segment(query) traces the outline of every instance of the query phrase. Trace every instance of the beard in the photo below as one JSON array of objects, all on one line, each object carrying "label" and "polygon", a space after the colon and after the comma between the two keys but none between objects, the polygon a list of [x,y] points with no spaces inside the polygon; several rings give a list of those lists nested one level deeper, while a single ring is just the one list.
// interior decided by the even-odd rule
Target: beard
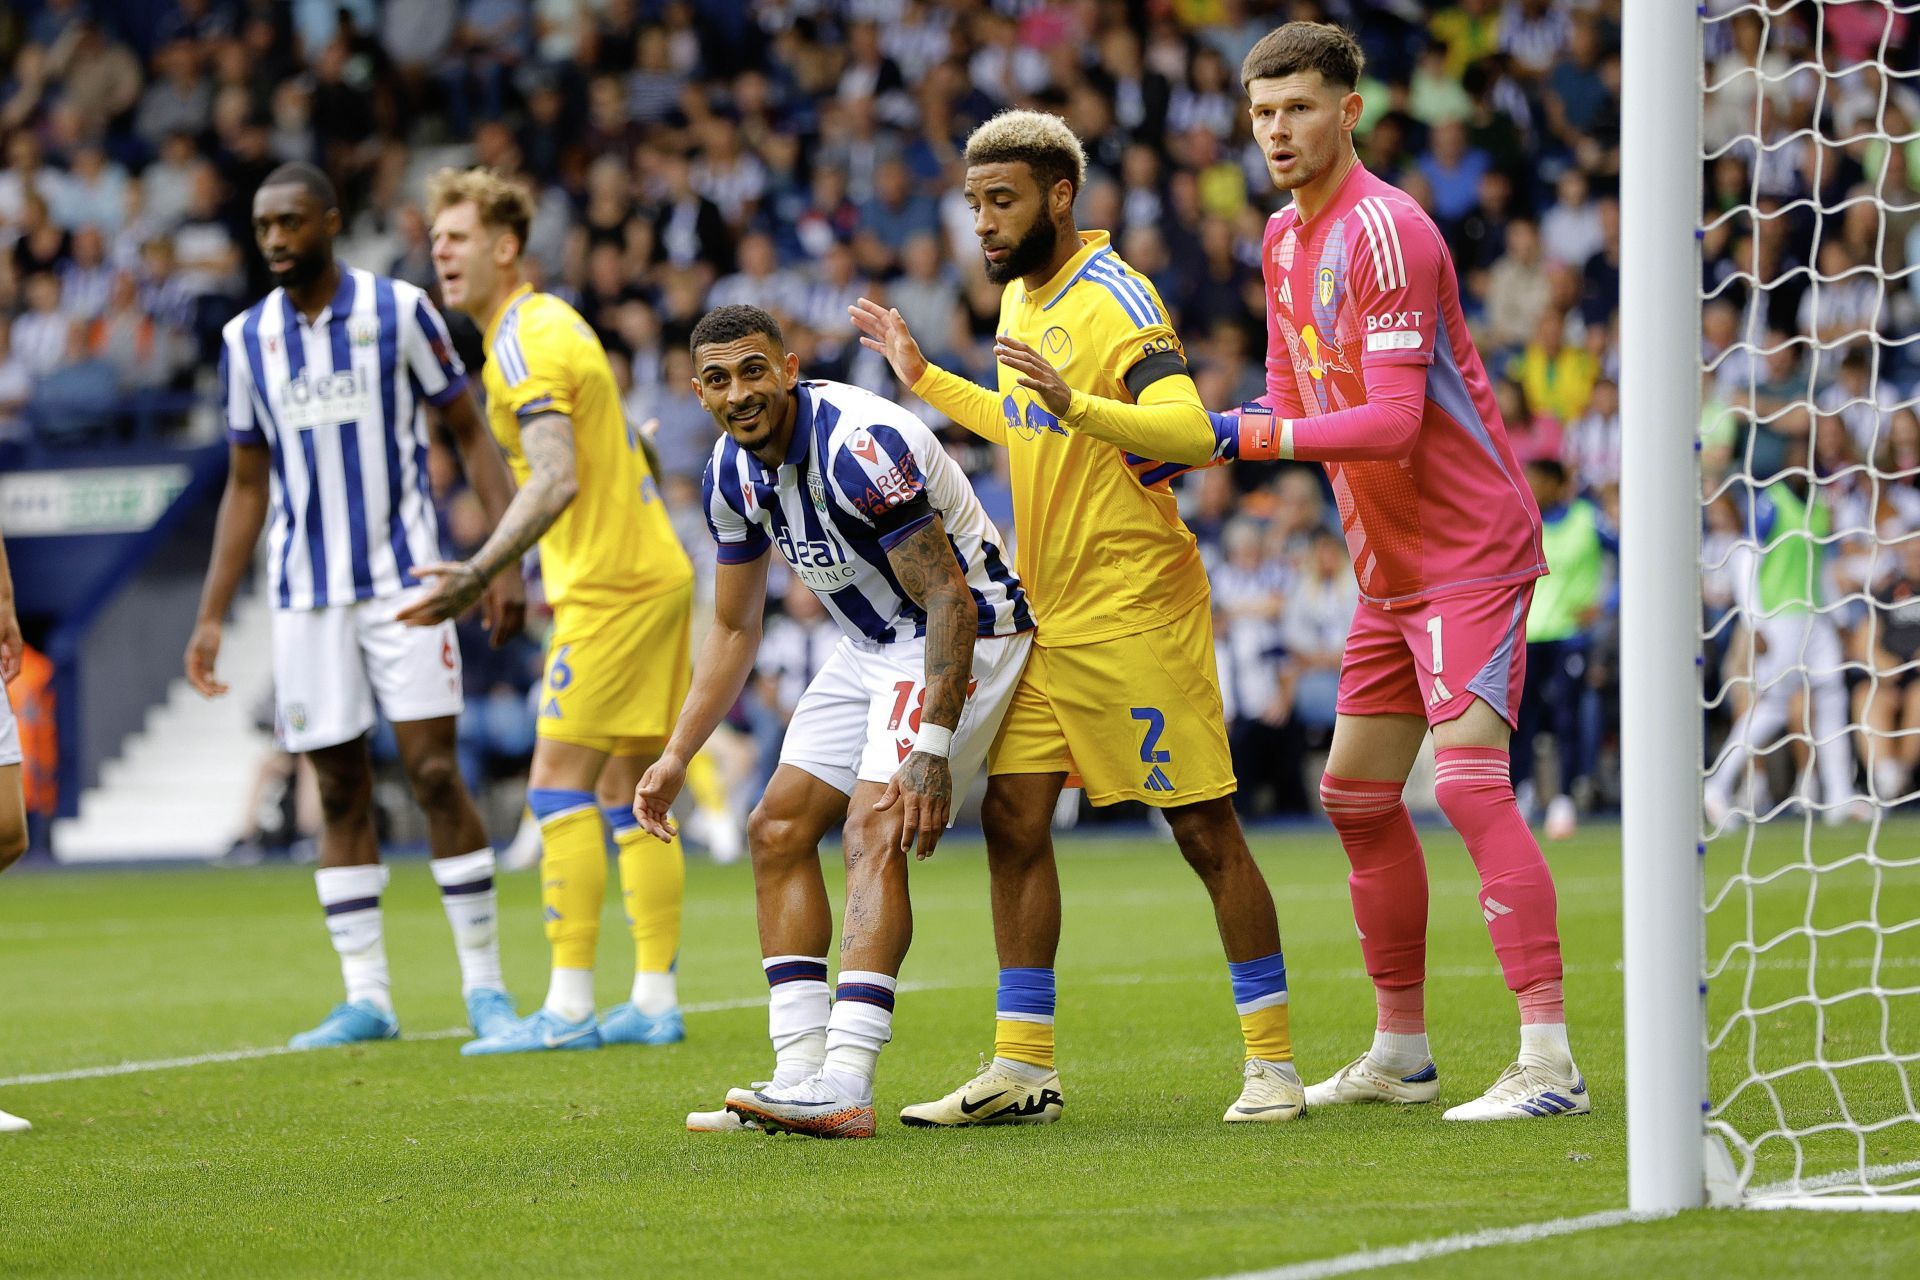
[{"label": "beard", "polygon": [[778,425],[785,417],[786,397],[782,395],[769,398],[762,407],[753,436],[742,436],[730,421],[722,421],[722,429],[734,442],[737,447],[750,453],[766,447],[774,436]]},{"label": "beard", "polygon": [[1058,229],[1043,213],[1030,229],[1012,246],[1005,259],[998,263],[986,261],[985,274],[991,283],[1003,285],[1037,270],[1049,262],[1058,243]]},{"label": "beard", "polygon": [[284,288],[299,289],[311,284],[323,274],[331,259],[330,253],[322,250],[307,255],[294,257],[286,271],[279,277],[279,282]]}]

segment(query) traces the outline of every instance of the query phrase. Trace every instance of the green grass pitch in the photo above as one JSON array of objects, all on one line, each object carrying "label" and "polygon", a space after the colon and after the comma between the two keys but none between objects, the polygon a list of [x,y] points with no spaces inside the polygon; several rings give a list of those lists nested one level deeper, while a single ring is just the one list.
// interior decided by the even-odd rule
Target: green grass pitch
[{"label": "green grass pitch", "polygon": [[[990,1044],[994,972],[980,843],[956,836],[913,872],[917,934],[878,1088],[881,1135],[869,1143],[685,1133],[682,1116],[766,1071],[765,1016],[747,867],[690,866],[681,980],[690,1038],[676,1047],[465,1060],[445,1032],[462,1020],[451,941],[424,865],[398,861],[388,898],[387,941],[406,1040],[361,1049],[253,1058],[34,1084],[18,1077],[270,1046],[316,1021],[338,997],[338,976],[304,870],[25,871],[0,880],[0,1105],[34,1120],[33,1133],[0,1139],[0,1275],[413,1276],[1212,1276],[1624,1206],[1618,829],[1598,828],[1548,852],[1558,877],[1574,1047],[1597,1100],[1593,1117],[1479,1126],[1444,1125],[1437,1109],[1323,1109],[1290,1126],[1222,1126],[1219,1115],[1238,1091],[1238,1032],[1207,900],[1171,845],[1147,838],[1063,840],[1059,1034],[1067,1113],[1051,1128],[945,1132],[905,1130],[892,1114],[967,1077]],[[1552,1275],[1895,1275],[1912,1266],[1917,1220],[1908,1215],[1716,1212],[1456,1255],[1379,1274],[1472,1277],[1521,1266]],[[1315,1078],[1363,1049],[1373,1023],[1337,847],[1327,834],[1257,834],[1253,842],[1282,908],[1300,1065]],[[1450,1105],[1482,1090],[1513,1056],[1516,1016],[1489,949],[1466,853],[1448,831],[1426,832],[1433,888],[1429,1021]],[[1782,874],[1753,892],[1764,932],[1872,908],[1887,922],[1920,916],[1920,877],[1851,866],[1821,878]],[[1762,1021],[1750,1042],[1762,1069],[1809,1057],[1819,1035],[1833,1057],[1884,1034],[1879,1000],[1834,1005],[1823,1028],[1791,1008]],[[535,877],[502,878],[506,971],[524,1009],[545,991]],[[1807,990],[1806,941],[1792,935],[1715,984],[1716,1026],[1736,1000]],[[1814,983],[1831,994],[1861,980],[1877,945],[1864,933],[1823,939]],[[1883,1067],[1848,1077],[1845,1103],[1867,1117],[1904,1111],[1899,1073]],[[1799,854],[1800,829],[1782,823],[1745,856],[1743,839],[1715,849],[1716,873],[1742,861],[1762,872]],[[621,998],[632,959],[613,901],[601,941],[602,1004]],[[1779,1094],[1815,1119],[1837,1115],[1835,1091],[1814,1073],[1782,1079]],[[1920,1158],[1920,1125],[1900,1124],[1866,1140],[1871,1163]],[[1749,1038],[1737,1039],[1713,1063],[1720,1093],[1746,1075]],[[1892,1002],[1890,1022],[1913,1050],[1920,996]],[[1745,923],[1744,891],[1713,916],[1715,946]],[[1910,929],[1902,955],[1883,942],[1882,972],[1920,973]],[[1920,840],[1910,824],[1881,832],[1881,843]]]}]

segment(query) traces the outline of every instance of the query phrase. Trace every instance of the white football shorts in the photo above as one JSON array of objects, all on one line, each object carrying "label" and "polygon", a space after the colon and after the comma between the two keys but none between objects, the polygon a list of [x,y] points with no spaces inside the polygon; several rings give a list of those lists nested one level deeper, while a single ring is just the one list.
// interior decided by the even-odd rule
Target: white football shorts
[{"label": "white football shorts", "polygon": [[459,715],[463,705],[461,662],[453,623],[418,629],[395,621],[395,615],[427,587],[418,588],[401,594],[310,610],[274,610],[272,623],[277,739],[287,751],[298,753],[351,741],[374,727],[377,707],[392,722],[401,723]]},{"label": "white football shorts", "polygon": [[[876,644],[844,637],[801,696],[785,735],[779,762],[801,769],[850,796],[856,781],[887,783],[913,748],[925,691],[925,641],[921,640]],[[972,664],[974,684],[955,730],[949,758],[956,806],[982,768],[1011,702],[1032,645],[1032,633],[976,639]]]},{"label": "white football shorts", "polygon": [[16,718],[11,709],[9,699],[4,686],[0,684],[0,766],[21,764],[23,758]]}]

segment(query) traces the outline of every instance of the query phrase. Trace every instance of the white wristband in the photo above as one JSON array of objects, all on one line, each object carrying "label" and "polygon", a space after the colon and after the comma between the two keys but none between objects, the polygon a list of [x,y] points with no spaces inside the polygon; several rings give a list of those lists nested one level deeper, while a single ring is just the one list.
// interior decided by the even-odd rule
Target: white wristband
[{"label": "white wristband", "polygon": [[915,741],[914,751],[944,758],[949,756],[954,730],[942,726],[931,724],[923,724]]},{"label": "white wristband", "polygon": [[1277,450],[1277,458],[1281,460],[1292,460],[1294,456],[1293,436],[1294,424],[1293,419],[1282,419],[1281,428]]}]

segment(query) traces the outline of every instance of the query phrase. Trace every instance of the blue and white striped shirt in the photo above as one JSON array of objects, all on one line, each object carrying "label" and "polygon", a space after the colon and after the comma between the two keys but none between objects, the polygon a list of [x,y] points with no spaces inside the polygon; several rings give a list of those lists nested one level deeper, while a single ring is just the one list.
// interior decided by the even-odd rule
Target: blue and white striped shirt
[{"label": "blue and white striped shirt", "polygon": [[904,589],[889,564],[888,551],[939,515],[978,607],[980,638],[1029,631],[1034,625],[1023,588],[1011,568],[999,532],[981,506],[964,473],[922,421],[898,405],[857,387],[827,380],[800,383],[794,433],[783,464],[773,469],[723,435],[704,474],[705,511],[722,564],[748,563],[776,546],[801,582],[813,590],[849,637],[879,644],[925,637],[926,614]]},{"label": "blue and white striped shirt", "polygon": [[442,319],[421,289],[404,282],[346,268],[331,304],[309,325],[280,288],[224,326],[221,365],[229,439],[236,444],[264,445],[271,453],[270,591],[277,608],[305,610],[388,596],[416,585],[411,568],[442,557],[428,485],[425,403],[446,404],[466,388],[466,375]]}]

